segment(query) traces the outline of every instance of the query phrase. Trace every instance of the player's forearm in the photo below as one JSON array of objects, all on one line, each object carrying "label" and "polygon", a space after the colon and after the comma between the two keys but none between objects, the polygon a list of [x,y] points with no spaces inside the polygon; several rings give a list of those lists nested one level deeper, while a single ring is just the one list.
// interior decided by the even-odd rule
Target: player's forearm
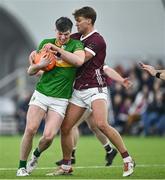
[{"label": "player's forearm", "polygon": [[121,85],[123,83],[124,79],[120,74],[113,69],[105,65],[103,69],[106,75],[113,80],[119,82]]},{"label": "player's forearm", "polygon": [[35,75],[37,73],[39,73],[37,72],[41,70],[41,69],[40,65],[36,64],[32,64],[34,65],[30,65],[27,71],[27,72],[31,77],[31,75]]},{"label": "player's forearm", "polygon": [[61,55],[60,58],[61,58],[65,61],[71,64],[72,64],[77,67],[81,66],[84,62],[85,56],[85,54],[82,50],[82,52],[80,51],[79,55],[66,51],[60,48],[59,47],[58,51]]}]

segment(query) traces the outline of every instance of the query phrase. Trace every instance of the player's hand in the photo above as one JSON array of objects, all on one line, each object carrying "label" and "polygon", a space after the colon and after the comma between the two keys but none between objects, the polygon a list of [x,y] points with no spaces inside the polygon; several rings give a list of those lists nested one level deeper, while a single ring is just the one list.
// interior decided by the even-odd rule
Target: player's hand
[{"label": "player's hand", "polygon": [[39,65],[41,69],[48,66],[51,62],[49,55],[43,55],[41,58],[41,60],[39,64],[37,65]]},{"label": "player's hand", "polygon": [[133,86],[133,82],[128,78],[124,78],[124,79],[122,83],[123,86],[127,89],[131,88]]},{"label": "player's hand", "polygon": [[48,43],[44,45],[43,48],[47,50],[51,50],[52,46],[52,44],[50,43]]},{"label": "player's hand", "polygon": [[155,76],[157,71],[156,70],[153,66],[145,64],[141,62],[139,64],[141,68],[149,73],[150,75]]},{"label": "player's hand", "polygon": [[43,48],[44,48],[49,51],[55,54],[56,54],[58,49],[59,49],[59,47],[50,43],[46,43],[48,44],[45,44]]},{"label": "player's hand", "polygon": [[36,52],[37,54],[36,50],[35,50],[31,52],[29,56],[29,61],[30,65],[34,64],[33,61],[34,63],[34,59]]}]

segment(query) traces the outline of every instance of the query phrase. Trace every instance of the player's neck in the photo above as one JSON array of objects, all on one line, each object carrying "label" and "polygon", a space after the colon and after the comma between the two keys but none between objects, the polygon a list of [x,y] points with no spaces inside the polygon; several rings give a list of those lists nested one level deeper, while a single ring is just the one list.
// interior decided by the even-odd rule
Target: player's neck
[{"label": "player's neck", "polygon": [[55,45],[59,47],[61,47],[69,42],[70,38],[64,43],[61,43],[57,38],[55,41]]},{"label": "player's neck", "polygon": [[89,27],[88,30],[87,28],[85,32],[83,32],[82,37],[86,37],[86,36],[94,31],[94,27],[92,26],[93,27]]}]

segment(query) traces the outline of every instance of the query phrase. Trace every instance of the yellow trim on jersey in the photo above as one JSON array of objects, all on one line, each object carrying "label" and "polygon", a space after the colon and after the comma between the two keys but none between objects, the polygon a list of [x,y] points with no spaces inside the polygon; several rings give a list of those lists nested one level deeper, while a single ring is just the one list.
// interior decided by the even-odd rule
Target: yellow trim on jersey
[{"label": "yellow trim on jersey", "polygon": [[[58,59],[56,62],[56,66],[59,67],[75,67],[73,65],[68,63],[65,61],[61,59]],[[55,43],[55,45],[63,49],[64,49],[63,45],[61,45],[59,41],[56,40]],[[69,42],[70,38],[69,40],[66,42]]]},{"label": "yellow trim on jersey", "polygon": [[74,65],[68,63],[61,59],[56,61],[56,66],[59,67],[74,67]]}]

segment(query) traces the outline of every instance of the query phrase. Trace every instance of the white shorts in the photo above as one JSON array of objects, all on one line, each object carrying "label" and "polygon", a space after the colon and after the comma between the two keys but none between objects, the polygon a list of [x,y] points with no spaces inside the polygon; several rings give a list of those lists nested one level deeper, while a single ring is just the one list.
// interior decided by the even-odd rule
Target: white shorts
[{"label": "white shorts", "polygon": [[33,94],[29,103],[29,105],[34,105],[38,106],[47,112],[49,110],[50,110],[54,111],[58,113],[63,117],[65,116],[65,112],[68,104],[68,99],[59,98],[51,97],[45,95],[35,90]]},{"label": "white shorts", "polygon": [[94,100],[99,99],[104,99],[107,103],[108,93],[107,87],[99,88],[101,87],[97,88],[99,87],[95,88],[91,88],[87,89],[79,90],[74,89],[71,99],[69,101],[74,104],[78,106],[86,108],[91,109],[91,104]]}]

